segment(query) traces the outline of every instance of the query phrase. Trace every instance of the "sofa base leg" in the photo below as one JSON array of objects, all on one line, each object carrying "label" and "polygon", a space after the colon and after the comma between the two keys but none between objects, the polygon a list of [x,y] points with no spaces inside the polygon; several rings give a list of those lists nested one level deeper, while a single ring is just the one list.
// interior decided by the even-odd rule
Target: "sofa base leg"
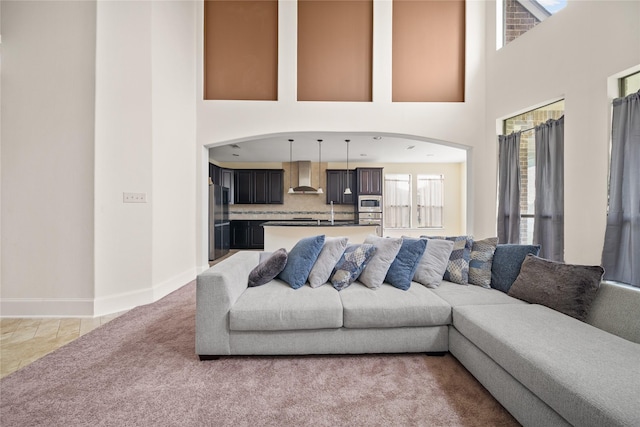
[{"label": "sofa base leg", "polygon": [[442,357],[445,356],[447,352],[445,351],[441,352],[426,352],[425,354],[428,356]]},{"label": "sofa base leg", "polygon": [[220,356],[212,355],[198,355],[200,360],[200,361],[215,360],[219,360],[220,358]]}]

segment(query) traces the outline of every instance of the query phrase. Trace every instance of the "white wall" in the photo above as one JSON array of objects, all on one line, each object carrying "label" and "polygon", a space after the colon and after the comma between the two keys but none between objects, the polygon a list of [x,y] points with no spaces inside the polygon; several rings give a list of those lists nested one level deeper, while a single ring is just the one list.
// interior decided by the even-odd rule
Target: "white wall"
[{"label": "white wall", "polygon": [[[391,103],[391,62],[392,0],[376,0],[374,7],[373,102],[366,103],[348,102],[296,102],[296,65],[297,3],[293,1],[280,1],[279,6],[279,62],[278,101],[198,101],[198,144],[208,146],[235,139],[256,135],[295,131],[339,131],[386,132],[413,135],[436,139],[464,146],[476,146],[484,133],[485,76],[484,67],[484,16],[485,2],[473,1],[467,2],[466,21],[466,90],[465,103]],[[202,94],[202,57],[198,57],[198,95]],[[198,37],[201,52],[202,26],[200,26]],[[474,223],[470,222],[468,231],[473,232]],[[201,263],[205,262],[204,256],[200,256]],[[199,20],[203,17],[199,8]],[[471,165],[476,163],[470,158]],[[207,171],[201,171],[203,177]]]},{"label": "white wall", "polygon": [[94,128],[96,7],[94,2],[64,2],[2,1],[2,63],[1,100],[2,118],[1,135],[2,164],[1,171],[2,193],[2,272],[0,294],[2,315],[30,314],[51,315],[63,313],[69,315],[90,315],[92,311],[94,264],[94,210],[93,142]]},{"label": "white wall", "polygon": [[610,98],[607,92],[608,77],[640,63],[640,1],[569,1],[566,8],[500,50],[495,52],[495,3],[490,3],[487,12],[487,97],[485,146],[480,154],[481,164],[488,166],[475,176],[477,187],[485,188],[482,194],[478,192],[474,201],[478,224],[484,229],[495,226],[496,144],[496,123],[503,119],[558,98],[565,98],[565,258],[567,262],[600,264],[606,220],[607,196],[608,150],[610,139]]},{"label": "white wall", "polygon": [[[196,231],[195,56],[195,1],[167,2],[22,2],[5,1],[1,2],[3,35],[2,54],[2,284],[0,295],[3,316],[81,315],[89,316],[118,311],[155,300],[193,279],[196,273]],[[147,204],[123,204],[122,192],[146,192]]]},{"label": "white wall", "polygon": [[195,2],[153,2],[152,17],[152,151],[152,273],[152,280],[155,300],[194,278],[196,261],[196,158],[195,135],[196,87]]},{"label": "white wall", "polygon": [[[195,2],[98,2],[96,102],[96,292],[95,313],[99,314],[116,311],[153,301],[193,279],[196,275],[195,198],[196,181],[195,112]],[[122,192],[147,193],[148,202],[144,204],[123,204]]]},{"label": "white wall", "polygon": [[[152,44],[151,17],[152,2],[97,2],[96,78],[95,189],[95,206],[96,272],[95,279],[96,313],[110,312],[127,300],[134,306],[150,300],[152,270],[152,131],[151,48]],[[122,192],[147,193],[149,203],[123,204]]]}]

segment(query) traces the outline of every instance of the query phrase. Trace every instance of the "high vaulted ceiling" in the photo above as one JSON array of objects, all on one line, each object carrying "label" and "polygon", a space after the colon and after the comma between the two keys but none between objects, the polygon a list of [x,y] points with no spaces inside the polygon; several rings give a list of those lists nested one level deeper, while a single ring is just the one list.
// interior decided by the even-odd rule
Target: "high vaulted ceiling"
[{"label": "high vaulted ceiling", "polygon": [[[466,149],[437,141],[386,134],[378,134],[322,132],[298,132],[296,133],[285,133],[246,140],[238,140],[210,148],[210,159],[222,162],[286,162],[290,160],[290,146],[289,139],[293,139],[291,150],[293,161],[304,160],[318,161],[320,155],[322,162],[345,162],[347,158],[347,144],[344,140],[349,139],[349,163],[457,163],[466,161]],[[320,154],[318,138],[322,140]]]}]

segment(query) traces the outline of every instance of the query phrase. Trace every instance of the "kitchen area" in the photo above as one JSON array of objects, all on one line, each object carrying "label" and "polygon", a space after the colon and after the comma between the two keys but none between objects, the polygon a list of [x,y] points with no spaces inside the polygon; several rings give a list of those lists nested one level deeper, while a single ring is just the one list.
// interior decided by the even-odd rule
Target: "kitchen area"
[{"label": "kitchen area", "polygon": [[321,234],[328,236],[347,236],[352,241],[361,242],[369,234],[382,235],[383,179],[383,167],[373,167],[346,169],[337,168],[328,162],[294,161],[275,163],[259,163],[260,168],[249,168],[252,164],[209,163],[209,191],[209,257],[211,262],[225,255],[232,249],[244,250],[248,249],[272,251],[284,246],[288,251],[300,238]]}]

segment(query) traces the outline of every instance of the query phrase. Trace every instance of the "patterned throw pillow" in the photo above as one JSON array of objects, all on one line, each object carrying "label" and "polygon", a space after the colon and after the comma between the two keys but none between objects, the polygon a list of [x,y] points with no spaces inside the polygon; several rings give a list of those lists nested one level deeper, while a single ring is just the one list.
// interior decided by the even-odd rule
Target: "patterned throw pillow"
[{"label": "patterned throw pillow", "polygon": [[339,291],[349,286],[352,282],[356,280],[376,250],[375,246],[371,244],[359,244],[355,245],[349,245],[345,250],[342,256],[336,265],[331,280],[333,287]]},{"label": "patterned throw pillow", "polygon": [[469,265],[473,240],[472,236],[450,236],[446,237],[438,236],[427,237],[427,238],[434,239],[443,239],[455,242],[450,257],[444,276],[444,280],[463,285],[468,285],[469,281]]},{"label": "patterned throw pillow", "polygon": [[471,254],[471,259],[469,263],[469,284],[477,285],[486,288],[491,288],[491,272],[492,262],[498,241],[498,237],[494,237],[472,242],[473,243]]}]

